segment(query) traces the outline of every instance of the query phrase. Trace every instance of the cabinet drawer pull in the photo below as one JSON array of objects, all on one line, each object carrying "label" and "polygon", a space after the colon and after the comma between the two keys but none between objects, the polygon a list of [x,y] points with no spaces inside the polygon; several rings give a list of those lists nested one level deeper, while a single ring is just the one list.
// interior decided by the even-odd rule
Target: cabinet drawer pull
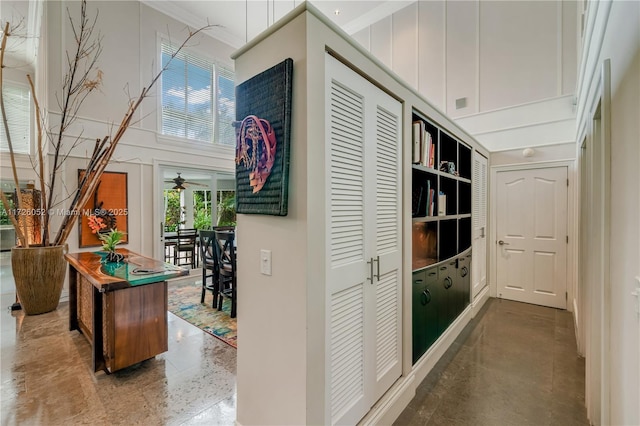
[{"label": "cabinet drawer pull", "polygon": [[421,304],[424,306],[431,302],[431,294],[428,288],[421,294]]},{"label": "cabinet drawer pull", "polygon": [[446,277],[444,281],[444,287],[445,289],[449,289],[453,286],[453,282],[451,278],[450,277]]}]

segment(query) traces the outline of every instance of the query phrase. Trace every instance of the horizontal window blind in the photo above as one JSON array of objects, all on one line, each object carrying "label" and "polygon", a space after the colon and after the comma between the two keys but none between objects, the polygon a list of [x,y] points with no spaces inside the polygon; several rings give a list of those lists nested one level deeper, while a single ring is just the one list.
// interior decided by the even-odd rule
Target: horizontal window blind
[{"label": "horizontal window blind", "polygon": [[162,75],[162,87],[161,104],[162,108],[161,127],[162,134],[182,138],[207,142],[216,142],[220,144],[231,146],[235,145],[235,132],[232,124],[235,119],[235,91],[233,71],[183,49],[171,60],[177,49],[168,42],[162,42],[162,65],[166,68]]},{"label": "horizontal window blind", "polygon": [[232,71],[223,67],[218,67],[218,88],[217,92],[218,132],[218,140],[220,144],[226,145],[235,146],[235,130],[233,126],[235,119],[235,94],[234,75]]},{"label": "horizontal window blind", "polygon": [[[31,100],[30,92],[28,87],[15,84],[9,82],[5,82],[3,88],[4,100],[12,146],[14,153],[30,154],[30,138],[31,128],[30,124],[31,118],[30,110]],[[5,132],[4,125],[0,125],[0,150],[4,152],[9,152],[7,137]]]},{"label": "horizontal window blind", "polygon": [[214,70],[213,64],[182,50],[169,62],[176,49],[169,44],[162,43],[162,64],[167,67],[162,75],[162,134],[208,142],[213,140],[213,106],[212,86]]}]

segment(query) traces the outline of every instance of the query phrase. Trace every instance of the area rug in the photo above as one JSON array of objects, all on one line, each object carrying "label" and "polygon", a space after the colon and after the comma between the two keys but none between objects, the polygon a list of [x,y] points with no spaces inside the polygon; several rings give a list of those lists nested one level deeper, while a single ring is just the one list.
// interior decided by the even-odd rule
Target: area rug
[{"label": "area rug", "polygon": [[201,281],[182,283],[169,283],[168,288],[168,310],[172,313],[235,348],[237,348],[237,326],[235,318],[230,318],[230,310],[231,304],[229,299],[225,297],[222,311],[212,308],[212,294],[209,290],[206,294],[204,304],[200,304],[201,292]]}]

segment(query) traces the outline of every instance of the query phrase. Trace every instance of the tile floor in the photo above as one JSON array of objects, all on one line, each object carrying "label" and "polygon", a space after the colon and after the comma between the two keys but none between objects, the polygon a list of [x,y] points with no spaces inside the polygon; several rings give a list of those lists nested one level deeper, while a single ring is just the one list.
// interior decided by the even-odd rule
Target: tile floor
[{"label": "tile floor", "polygon": [[483,309],[465,329],[420,385],[413,400],[396,421],[394,425],[493,425],[497,426],[518,425],[588,425],[584,403],[585,362],[577,354],[572,314],[565,311],[492,298]]}]

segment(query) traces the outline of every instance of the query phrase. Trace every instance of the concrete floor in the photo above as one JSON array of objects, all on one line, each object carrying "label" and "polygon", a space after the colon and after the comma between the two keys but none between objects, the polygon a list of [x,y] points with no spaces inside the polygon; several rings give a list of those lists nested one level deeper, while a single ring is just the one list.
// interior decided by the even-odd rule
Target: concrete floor
[{"label": "concrete floor", "polygon": [[396,421],[394,425],[494,425],[498,426],[515,425],[588,425],[585,404],[585,362],[577,353],[572,314],[566,311],[498,299],[490,299],[484,308],[467,326],[451,347],[419,386],[415,397]]},{"label": "concrete floor", "polygon": [[[169,351],[154,358],[111,375],[91,372],[91,347],[78,331],[68,332],[68,305],[62,302],[55,312],[27,317],[20,311],[11,312],[8,308],[15,299],[14,293],[3,293],[0,299],[0,424],[5,425],[108,425],[115,424],[138,425],[234,425],[236,416],[236,350],[169,313]],[[466,328],[418,388],[415,398],[396,421],[397,425],[588,425],[584,403],[584,359],[577,356],[572,316],[569,312],[509,301],[492,299]],[[10,269],[6,257],[1,256],[2,288],[8,287]]]}]

